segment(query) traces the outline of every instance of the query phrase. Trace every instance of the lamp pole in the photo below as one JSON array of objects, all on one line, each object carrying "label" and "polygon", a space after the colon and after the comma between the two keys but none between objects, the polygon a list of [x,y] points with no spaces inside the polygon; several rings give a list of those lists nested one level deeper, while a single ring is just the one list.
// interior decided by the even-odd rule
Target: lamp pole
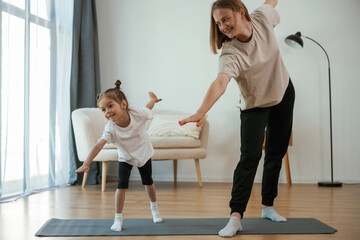
[{"label": "lamp pole", "polygon": [[295,46],[291,44],[294,42],[298,43],[302,48],[303,46],[303,42],[301,38],[302,37],[303,37],[312,41],[318,45],[324,52],[327,58],[328,64],[328,76],[329,82],[328,80],[329,88],[329,97],[330,127],[330,148],[331,168],[331,181],[318,182],[318,186],[327,187],[341,187],[343,183],[339,182],[334,182],[333,179],[333,150],[332,129],[332,116],[331,85],[331,79],[330,62],[329,57],[326,51],[318,42],[311,38],[301,34],[302,33],[298,32],[294,35],[291,35],[286,38],[285,41],[289,46]]}]

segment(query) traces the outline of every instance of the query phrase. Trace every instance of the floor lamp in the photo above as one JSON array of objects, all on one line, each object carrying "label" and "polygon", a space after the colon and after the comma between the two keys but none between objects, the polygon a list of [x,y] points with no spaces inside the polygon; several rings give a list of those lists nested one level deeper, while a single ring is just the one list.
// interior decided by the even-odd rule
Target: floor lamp
[{"label": "floor lamp", "polygon": [[324,48],[317,42],[314,40],[308,37],[303,35],[299,32],[293,35],[289,35],[285,40],[285,43],[291,47],[299,49],[303,48],[304,44],[302,38],[302,37],[310,40],[314,42],[319,46],[320,46],[326,55],[328,63],[328,67],[329,87],[329,97],[330,117],[330,139],[331,159],[331,181],[319,182],[318,181],[318,186],[327,187],[341,187],[343,183],[335,181],[333,181],[333,151],[332,130],[332,116],[331,95],[331,86],[330,63],[328,55]]}]

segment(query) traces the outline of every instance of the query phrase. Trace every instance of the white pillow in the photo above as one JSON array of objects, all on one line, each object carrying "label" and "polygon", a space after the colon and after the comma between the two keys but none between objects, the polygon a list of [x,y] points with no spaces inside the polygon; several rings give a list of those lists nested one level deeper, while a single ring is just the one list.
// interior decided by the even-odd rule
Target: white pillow
[{"label": "white pillow", "polygon": [[196,123],[188,123],[182,126],[179,125],[179,120],[180,120],[186,117],[187,116],[175,115],[155,115],[152,120],[148,129],[148,132],[150,136],[155,137],[168,137],[187,136],[192,137],[196,139],[198,139],[200,134],[201,128],[202,126],[198,127],[197,128]]}]

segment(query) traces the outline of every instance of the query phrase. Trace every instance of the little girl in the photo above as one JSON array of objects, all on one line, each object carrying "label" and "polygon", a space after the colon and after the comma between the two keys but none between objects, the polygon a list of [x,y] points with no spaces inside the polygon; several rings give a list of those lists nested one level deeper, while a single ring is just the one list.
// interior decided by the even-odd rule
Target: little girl
[{"label": "little girl", "polygon": [[152,175],[151,158],[154,152],[150,139],[145,127],[145,122],[153,117],[150,110],[154,107],[155,103],[162,101],[153,92],[149,92],[150,100],[145,108],[137,109],[129,109],[126,97],[120,89],[121,82],[117,79],[115,88],[111,88],[102,93],[97,96],[97,104],[106,117],[109,121],[105,127],[103,134],[100,141],[94,145],[83,165],[74,172],[78,173],[83,172],[88,172],[91,163],[106,143],[111,143],[117,146],[118,152],[118,157],[119,165],[118,169],[119,177],[117,188],[115,195],[115,216],[113,225],[111,226],[111,230],[116,231],[121,231],[123,220],[122,212],[125,199],[125,193],[128,188],[130,173],[133,166],[137,167],[141,175],[142,183],[145,187],[150,200],[151,211],[154,223],[163,222],[157,205],[155,187],[153,183]]}]

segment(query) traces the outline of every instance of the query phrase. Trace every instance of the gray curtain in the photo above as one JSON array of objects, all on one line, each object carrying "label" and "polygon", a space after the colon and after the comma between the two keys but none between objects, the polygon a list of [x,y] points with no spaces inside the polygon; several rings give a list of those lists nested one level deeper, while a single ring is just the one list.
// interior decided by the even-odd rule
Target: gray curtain
[{"label": "gray curtain", "polygon": [[[71,110],[72,111],[78,108],[91,107],[96,107],[96,96],[100,91],[100,75],[99,64],[98,41],[97,21],[96,14],[95,0],[74,0],[74,17],[73,40],[71,75],[71,79],[70,90],[71,94],[70,98]],[[82,182],[83,174],[76,174],[75,171],[83,163],[79,161],[76,152],[76,147],[72,130],[69,135],[72,146],[70,150],[70,175],[69,183],[74,184],[79,184]],[[101,182],[101,164],[98,162],[92,162],[87,180],[87,184],[96,184]]]}]

